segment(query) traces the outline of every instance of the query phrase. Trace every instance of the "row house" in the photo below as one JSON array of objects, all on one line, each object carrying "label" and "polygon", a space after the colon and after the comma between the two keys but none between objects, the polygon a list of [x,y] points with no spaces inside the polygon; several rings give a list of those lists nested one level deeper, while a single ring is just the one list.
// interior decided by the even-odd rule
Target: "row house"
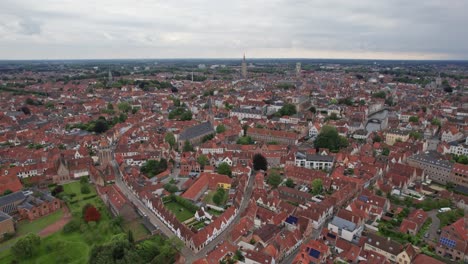
[{"label": "row house", "polygon": [[333,156],[321,155],[311,154],[307,154],[299,152],[296,153],[295,161],[295,165],[299,167],[302,167],[310,169],[321,170],[330,170],[333,166],[335,159]]}]

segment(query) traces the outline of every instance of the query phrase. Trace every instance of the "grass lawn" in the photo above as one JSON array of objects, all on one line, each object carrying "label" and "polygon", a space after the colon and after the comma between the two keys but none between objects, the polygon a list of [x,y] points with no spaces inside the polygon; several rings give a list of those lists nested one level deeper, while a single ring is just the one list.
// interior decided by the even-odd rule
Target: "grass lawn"
[{"label": "grass lawn", "polygon": [[217,192],[214,190],[210,191],[209,192],[204,198],[203,201],[204,202],[208,204],[214,204],[212,199],[214,195]]},{"label": "grass lawn", "polygon": [[123,226],[125,232],[127,232],[130,230],[132,231],[135,241],[143,240],[144,239],[148,238],[150,234],[149,232],[143,224],[138,220],[136,220],[129,222],[125,222]]},{"label": "grass lawn", "polygon": [[179,221],[183,222],[193,217],[195,215],[189,211],[189,210],[178,203],[173,201],[171,202],[165,203],[164,206],[174,213],[176,217]]},{"label": "grass lawn", "polygon": [[20,221],[17,225],[17,235],[20,236],[25,235],[29,233],[37,233],[46,227],[56,222],[62,218],[63,214],[63,209],[60,209],[46,216],[45,216],[33,221],[26,220]]},{"label": "grass lawn", "polygon": [[[58,232],[41,240],[41,244],[38,251],[33,258],[23,260],[19,263],[35,263],[39,264],[44,263],[44,264],[53,263],[64,263],[83,264],[88,262],[88,256],[91,248],[83,239],[80,233],[76,233],[65,235],[61,232]],[[15,258],[11,254],[9,250],[0,253],[0,263],[11,263]]]},{"label": "grass lawn", "polygon": [[207,212],[212,215],[214,216],[218,216],[222,214],[224,212],[217,211],[212,209],[208,209]]},{"label": "grass lawn", "polygon": [[[61,231],[55,233],[42,239],[38,251],[32,258],[20,261],[19,263],[42,263],[46,264],[53,263],[71,263],[76,264],[87,263],[89,258],[89,254],[93,245],[107,243],[113,235],[123,232],[122,228],[113,224],[112,219],[107,209],[96,193],[94,187],[90,184],[91,193],[83,195],[80,190],[81,187],[79,182],[74,182],[64,185],[64,190],[65,194],[68,198],[66,200],[73,215],[73,219],[82,219],[81,211],[83,206],[88,203],[92,204],[98,209],[101,214],[101,220],[97,223],[90,223],[88,224],[82,223],[80,229],[70,234],[65,234]],[[40,219],[31,223],[25,223],[23,228],[31,232],[35,230],[40,230],[39,226],[43,225],[47,226],[48,221],[54,221],[47,219]],[[0,252],[0,263],[10,263],[15,259],[10,250],[8,249]],[[141,234],[141,230],[135,231],[138,226],[135,226],[135,228],[131,227],[136,238],[138,234]],[[51,215],[50,218],[60,218],[63,212],[56,212],[57,215]],[[15,244],[11,239],[9,243]],[[75,196],[70,194],[75,193]]]},{"label": "grass lawn", "polygon": [[61,209],[53,213],[46,216],[40,218],[34,221],[24,220],[17,223],[16,232],[15,236],[7,241],[0,243],[0,248],[7,248],[12,245],[21,237],[29,233],[33,233],[35,234],[39,232],[46,227],[54,223],[63,217],[63,210]]},{"label": "grass lawn", "polygon": [[437,216],[440,220],[440,228],[444,227],[456,221],[460,218],[464,216],[464,211],[460,209],[455,209],[457,210],[453,210],[446,212],[442,213],[438,213]]}]

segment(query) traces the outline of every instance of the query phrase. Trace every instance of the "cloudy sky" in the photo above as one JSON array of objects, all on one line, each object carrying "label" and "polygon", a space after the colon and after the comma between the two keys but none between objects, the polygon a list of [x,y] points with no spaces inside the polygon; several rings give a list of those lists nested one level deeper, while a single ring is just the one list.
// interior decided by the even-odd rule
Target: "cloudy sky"
[{"label": "cloudy sky", "polygon": [[239,58],[245,52],[247,57],[266,58],[338,58],[405,59],[468,59],[468,0],[262,0],[232,1],[216,0],[48,0],[0,0],[0,59],[76,59],[99,58]]}]

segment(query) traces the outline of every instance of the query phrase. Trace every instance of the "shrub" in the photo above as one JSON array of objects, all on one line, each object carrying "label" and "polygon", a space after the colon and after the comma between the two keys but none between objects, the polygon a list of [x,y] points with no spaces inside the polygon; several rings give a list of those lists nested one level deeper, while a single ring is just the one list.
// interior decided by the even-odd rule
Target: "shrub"
[{"label": "shrub", "polygon": [[66,234],[74,232],[79,230],[81,224],[79,220],[75,219],[73,219],[64,226],[62,231]]},{"label": "shrub", "polygon": [[96,222],[100,220],[101,216],[99,212],[94,206],[90,205],[91,206],[87,206],[84,213],[84,220],[87,222]]},{"label": "shrub", "polygon": [[89,184],[85,184],[81,186],[81,193],[84,194],[89,194],[91,191],[89,186],[87,185]]}]

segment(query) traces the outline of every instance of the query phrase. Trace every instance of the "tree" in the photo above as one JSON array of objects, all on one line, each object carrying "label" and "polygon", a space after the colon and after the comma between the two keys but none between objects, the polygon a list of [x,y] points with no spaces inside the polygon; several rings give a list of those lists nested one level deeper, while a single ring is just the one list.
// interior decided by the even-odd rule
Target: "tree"
[{"label": "tree", "polygon": [[209,161],[207,157],[205,156],[207,155],[202,155],[204,154],[200,155],[197,158],[197,162],[201,165],[199,166],[203,167],[208,164],[208,160]]},{"label": "tree", "polygon": [[258,153],[253,156],[253,164],[254,170],[261,170],[266,171],[268,166],[268,164],[266,158],[262,155]]},{"label": "tree", "polygon": [[215,204],[219,206],[224,204],[226,201],[227,195],[226,191],[222,188],[218,188],[215,194],[214,194],[212,199]]},{"label": "tree", "polygon": [[189,141],[185,141],[184,143],[183,150],[185,152],[189,152],[194,151],[194,149],[190,142]]},{"label": "tree", "polygon": [[167,143],[171,146],[172,149],[176,143],[176,140],[174,134],[172,132],[168,132],[167,134],[166,132],[165,138],[164,138]]},{"label": "tree", "polygon": [[176,185],[169,183],[168,183],[164,185],[164,189],[170,193],[175,193],[180,190],[178,188]]},{"label": "tree", "polygon": [[133,232],[130,230],[128,230],[127,237],[129,242],[132,244],[135,242],[134,239]]},{"label": "tree", "polygon": [[132,108],[130,104],[126,102],[122,102],[117,105],[117,106],[119,110],[125,113],[126,113],[130,112]]},{"label": "tree", "polygon": [[268,177],[267,182],[268,184],[272,186],[272,188],[277,188],[282,181],[282,178],[280,174],[275,170],[271,171]]},{"label": "tree", "polygon": [[220,134],[221,133],[222,133],[226,131],[226,127],[222,124],[221,124],[217,126],[216,129],[216,133]]},{"label": "tree", "polygon": [[56,197],[58,194],[63,192],[64,190],[63,186],[61,185],[56,186],[51,192],[52,196]]},{"label": "tree", "polygon": [[285,183],[286,186],[290,188],[293,188],[295,186],[294,181],[290,178],[288,178]]},{"label": "tree", "polygon": [[385,99],[386,95],[385,91],[380,91],[378,92],[377,92],[371,95],[375,98],[380,98]]},{"label": "tree", "polygon": [[35,234],[31,233],[30,233],[25,236],[21,238],[12,246],[11,250],[14,256],[15,256],[20,259],[26,259],[31,257],[37,252],[35,252],[39,247],[41,240],[39,236]]},{"label": "tree", "polygon": [[185,121],[192,120],[192,112],[190,111],[185,111],[184,113],[180,115],[180,119],[181,121]]},{"label": "tree", "polygon": [[224,162],[220,164],[217,169],[217,173],[229,176],[230,178],[232,175],[231,167],[225,162]]},{"label": "tree", "polygon": [[387,156],[390,154],[390,149],[388,147],[384,147],[382,151],[382,155]]},{"label": "tree", "polygon": [[54,108],[54,104],[51,102],[47,102],[45,105],[45,107],[49,109],[53,109]]},{"label": "tree", "polygon": [[84,184],[82,185],[81,186],[81,193],[84,194],[89,194],[91,191],[88,184]]},{"label": "tree", "polygon": [[411,131],[409,134],[409,137],[413,138],[417,140],[421,139],[422,138],[422,134],[419,132],[415,131]]},{"label": "tree", "polygon": [[158,161],[154,160],[150,160],[146,161],[140,169],[140,171],[144,174],[149,176],[150,178],[163,172],[168,168],[167,160],[163,158],[162,158]]},{"label": "tree", "polygon": [[435,118],[434,117],[431,121],[431,124],[434,125],[441,126],[441,121],[439,119]]},{"label": "tree", "polygon": [[323,184],[321,179],[314,179],[311,184],[312,190],[311,189],[312,194],[317,195],[322,193],[323,191]]},{"label": "tree", "polygon": [[99,221],[101,216],[99,212],[94,206],[90,205],[88,206],[87,207],[85,211],[84,218],[84,220],[87,222],[97,222]]},{"label": "tree", "polygon": [[97,134],[102,133],[108,130],[109,128],[109,126],[106,120],[104,119],[98,119],[95,124],[94,127],[94,132],[99,133]]},{"label": "tree", "polygon": [[26,115],[30,115],[31,113],[30,109],[26,106],[24,106],[20,108],[20,112],[21,111]]},{"label": "tree", "polygon": [[113,105],[110,101],[107,105],[107,110],[114,110],[114,106]]},{"label": "tree", "polygon": [[14,193],[9,189],[8,189],[4,191],[2,195],[4,196],[9,194]]},{"label": "tree", "polygon": [[315,147],[320,148],[327,148],[331,150],[332,151],[338,151],[339,149],[347,147],[348,145],[347,139],[339,135],[335,127],[329,126],[325,125],[327,126],[323,126],[314,143]]},{"label": "tree", "polygon": [[250,136],[243,136],[238,139],[236,143],[238,144],[245,145],[250,145],[254,143],[254,142]]},{"label": "tree", "polygon": [[297,113],[296,106],[292,104],[286,104],[280,108],[278,112],[281,116],[289,116],[293,115]]},{"label": "tree", "polygon": [[417,116],[412,116],[409,118],[409,122],[418,122],[419,120]]},{"label": "tree", "polygon": [[382,138],[377,134],[375,134],[373,138],[373,142],[375,143],[376,142],[381,142],[382,140]]}]

